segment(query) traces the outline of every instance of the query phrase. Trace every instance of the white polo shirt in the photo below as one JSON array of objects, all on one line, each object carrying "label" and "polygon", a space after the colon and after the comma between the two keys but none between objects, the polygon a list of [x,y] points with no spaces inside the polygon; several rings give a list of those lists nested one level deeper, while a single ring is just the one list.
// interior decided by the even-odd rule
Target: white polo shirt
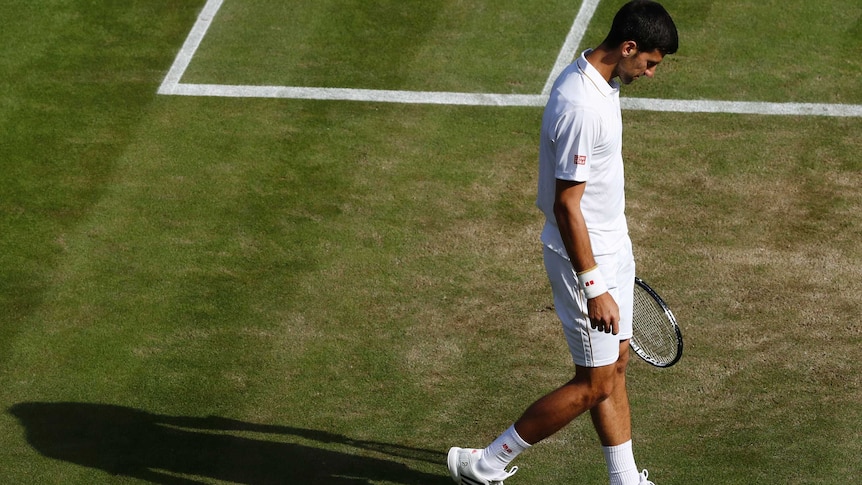
[{"label": "white polo shirt", "polygon": [[538,194],[536,204],[547,217],[541,240],[547,247],[568,258],[553,212],[556,179],[586,182],[581,208],[589,233],[594,255],[610,254],[617,251],[623,244],[628,233],[625,216],[624,173],[622,154],[622,124],[619,97],[619,84],[612,80],[610,85],[585,57],[589,50],[562,72],[553,86],[543,116],[539,155]]}]

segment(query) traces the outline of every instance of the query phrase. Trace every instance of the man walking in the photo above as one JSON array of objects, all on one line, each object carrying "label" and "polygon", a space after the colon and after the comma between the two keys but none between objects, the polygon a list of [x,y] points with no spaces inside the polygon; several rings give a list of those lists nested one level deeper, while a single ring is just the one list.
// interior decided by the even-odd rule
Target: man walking
[{"label": "man walking", "polygon": [[651,484],[646,470],[639,472],[632,452],[630,411],[625,376],[629,355],[628,342],[632,335],[633,290],[635,267],[625,214],[622,126],[618,88],[642,76],[651,77],[664,56],[677,52],[678,36],[674,21],[661,5],[651,0],[633,0],[623,6],[614,18],[609,34],[597,48],[587,50],[560,74],[553,87],[544,112],[541,131],[537,204],[547,219],[542,233],[544,263],[553,293],[556,312],[561,321],[575,367],[574,378],[529,406],[519,419],[485,449],[450,448],[447,465],[454,482],[464,485],[500,485],[517,471],[517,467],[507,468],[515,457],[528,448],[555,433],[588,410],[604,451],[611,485]]}]

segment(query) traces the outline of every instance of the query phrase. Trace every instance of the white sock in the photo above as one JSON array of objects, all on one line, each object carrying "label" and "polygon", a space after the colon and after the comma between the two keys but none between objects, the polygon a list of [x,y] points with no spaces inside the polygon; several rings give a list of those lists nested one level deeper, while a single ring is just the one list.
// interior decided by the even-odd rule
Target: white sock
[{"label": "white sock", "polygon": [[477,470],[484,476],[492,480],[502,476],[505,469],[514,458],[531,446],[520,437],[512,425],[483,451],[483,455],[476,465]]},{"label": "white sock", "polygon": [[632,441],[630,440],[623,444],[609,447],[603,446],[603,452],[605,457],[610,480],[610,485],[638,485],[640,478],[633,455]]}]

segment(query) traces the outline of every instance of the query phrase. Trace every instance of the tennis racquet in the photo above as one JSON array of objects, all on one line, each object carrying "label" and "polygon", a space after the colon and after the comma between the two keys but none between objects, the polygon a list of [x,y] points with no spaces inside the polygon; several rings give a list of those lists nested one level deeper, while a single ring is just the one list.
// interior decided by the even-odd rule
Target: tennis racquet
[{"label": "tennis racquet", "polygon": [[640,278],[635,277],[634,293],[633,326],[633,336],[630,341],[630,345],[636,354],[652,365],[662,368],[672,366],[681,359],[683,348],[683,341],[680,328],[673,314],[666,304],[658,294]]}]

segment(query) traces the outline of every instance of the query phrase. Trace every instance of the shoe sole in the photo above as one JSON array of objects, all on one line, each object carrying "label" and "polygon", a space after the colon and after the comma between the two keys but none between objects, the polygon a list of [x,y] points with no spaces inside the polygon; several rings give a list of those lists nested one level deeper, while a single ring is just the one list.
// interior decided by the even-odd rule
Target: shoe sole
[{"label": "shoe sole", "polygon": [[460,474],[458,470],[458,455],[461,449],[457,447],[451,447],[448,453],[447,462],[451,477],[454,482],[460,484]]}]

